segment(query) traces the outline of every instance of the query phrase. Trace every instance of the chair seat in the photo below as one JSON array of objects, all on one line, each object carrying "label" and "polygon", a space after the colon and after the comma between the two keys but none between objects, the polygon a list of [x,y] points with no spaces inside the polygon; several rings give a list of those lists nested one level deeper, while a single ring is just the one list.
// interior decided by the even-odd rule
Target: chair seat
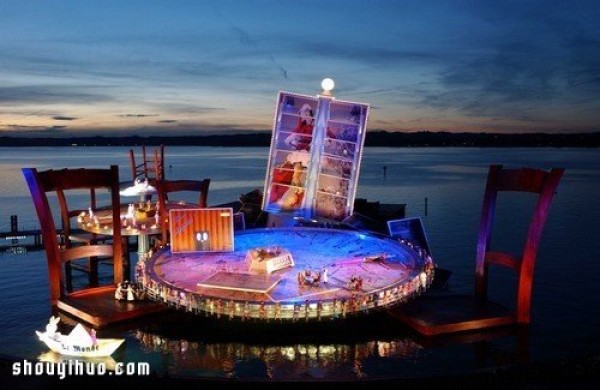
[{"label": "chair seat", "polygon": [[114,298],[116,286],[101,286],[103,287],[92,288],[69,294],[58,301],[57,306],[60,311],[68,314],[86,322],[97,328],[105,327],[116,323],[120,323],[124,321],[130,321],[145,316],[162,313],[167,310],[167,306],[163,304],[148,300],[128,301],[119,301]]},{"label": "chair seat", "polygon": [[481,301],[472,295],[440,294],[442,295],[425,295],[396,308],[391,314],[424,335],[431,336],[440,334],[472,330],[515,323],[514,315],[509,309],[499,304],[489,301]]}]

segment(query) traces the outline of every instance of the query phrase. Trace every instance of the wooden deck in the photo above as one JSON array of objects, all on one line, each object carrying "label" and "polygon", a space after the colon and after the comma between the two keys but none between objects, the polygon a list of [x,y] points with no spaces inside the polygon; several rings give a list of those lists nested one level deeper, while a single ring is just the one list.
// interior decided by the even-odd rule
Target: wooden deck
[{"label": "wooden deck", "polygon": [[146,300],[142,301],[119,301],[114,298],[115,290],[115,286],[104,286],[102,287],[88,289],[71,294],[67,297],[59,300],[57,305],[58,309],[87,323],[96,328],[105,327],[117,323],[136,319],[141,317],[159,313],[169,309],[165,304]]},{"label": "wooden deck", "polygon": [[483,327],[492,327],[506,325],[514,323],[514,316],[509,309],[490,301],[481,302],[473,296],[463,295],[457,295],[449,294],[429,295],[422,296],[392,311],[391,314],[426,336],[433,336],[441,334],[479,329]]}]

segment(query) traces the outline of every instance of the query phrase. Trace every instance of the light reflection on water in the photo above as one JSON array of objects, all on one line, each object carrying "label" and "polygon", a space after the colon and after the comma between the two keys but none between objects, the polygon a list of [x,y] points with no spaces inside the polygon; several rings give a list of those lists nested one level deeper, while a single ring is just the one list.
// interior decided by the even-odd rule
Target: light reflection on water
[{"label": "light reflection on water", "polygon": [[418,360],[422,347],[410,339],[383,341],[370,341],[355,343],[325,343],[321,344],[305,343],[274,345],[254,345],[240,342],[220,343],[201,342],[170,338],[142,331],[135,331],[135,337],[140,343],[141,349],[146,353],[157,353],[170,355],[171,359],[165,370],[172,375],[183,375],[204,376],[208,374],[222,376],[229,378],[258,378],[280,380],[297,380],[309,378],[319,378],[334,377],[340,379],[355,379],[369,376],[363,369],[363,364],[370,359],[393,359],[411,361]]},{"label": "light reflection on water", "polygon": [[[600,196],[600,153],[596,150],[574,149],[556,149],[366,148],[364,155],[357,196],[384,203],[406,203],[408,216],[422,216],[435,260],[439,265],[452,271],[451,286],[455,291],[470,292],[473,286],[474,252],[487,166],[492,163],[503,163],[509,166],[566,167],[566,172],[554,200],[540,248],[534,283],[533,316],[529,346],[531,360],[596,353],[597,343],[589,343],[600,338],[600,313],[593,308],[600,307],[600,239],[600,208],[597,202]],[[157,371],[196,376],[290,378],[343,378],[424,375],[428,372],[455,372],[483,367],[473,357],[471,345],[461,344],[439,348],[424,346],[397,323],[390,332],[387,326],[352,340],[311,342],[310,336],[286,343],[221,340],[212,341],[205,338],[205,325],[201,324],[193,336],[172,335],[178,326],[103,330],[126,338],[126,345],[114,355],[118,361],[149,361]],[[31,252],[25,255],[0,254],[0,353],[33,358],[46,350],[35,337],[34,330],[43,328],[49,318],[47,271],[43,252]],[[37,224],[32,203],[20,172],[20,167],[50,168],[119,165],[122,181],[130,176],[126,147],[82,148],[0,148],[0,231],[9,230],[9,215],[18,214],[21,228],[34,228]],[[228,148],[166,147],[167,178],[211,178],[210,205],[238,200],[239,195],[263,186],[268,148]],[[498,216],[498,240],[506,242],[516,252],[520,249],[522,233],[513,227],[515,220],[524,218],[526,201],[517,197],[502,209],[509,217]],[[492,298],[502,301],[510,299],[510,275],[500,274],[492,280]],[[500,350],[509,342],[499,338]],[[387,167],[387,176],[383,178],[383,165]],[[487,367],[500,363],[491,360]],[[425,216],[425,197],[428,205]]]}]

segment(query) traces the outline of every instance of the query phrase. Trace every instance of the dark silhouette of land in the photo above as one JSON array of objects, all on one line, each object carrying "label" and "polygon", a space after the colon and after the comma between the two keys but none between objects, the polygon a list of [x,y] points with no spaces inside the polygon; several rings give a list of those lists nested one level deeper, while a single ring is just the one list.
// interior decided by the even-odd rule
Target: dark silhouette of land
[{"label": "dark silhouette of land", "polygon": [[[375,147],[381,146],[390,147],[578,147],[595,148],[600,147],[600,132],[588,133],[528,133],[524,134],[478,133],[424,132],[396,132],[372,131],[367,133],[365,142],[366,146]],[[122,137],[104,137],[100,136],[88,137],[44,138],[0,137],[0,146],[91,146],[125,146],[148,145],[195,146],[217,146],[232,147],[255,146],[269,146],[271,141],[271,132],[256,132],[237,134],[194,136],[170,136],[160,137],[156,136],[142,137],[138,136]]]}]

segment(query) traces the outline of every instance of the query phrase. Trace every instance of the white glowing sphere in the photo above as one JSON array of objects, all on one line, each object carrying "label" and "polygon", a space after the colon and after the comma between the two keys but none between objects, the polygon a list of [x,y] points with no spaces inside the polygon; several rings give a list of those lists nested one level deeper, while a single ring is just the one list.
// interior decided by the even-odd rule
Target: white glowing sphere
[{"label": "white glowing sphere", "polygon": [[322,80],[321,87],[326,91],[330,91],[334,89],[335,85],[334,81],[330,78],[326,78]]}]

